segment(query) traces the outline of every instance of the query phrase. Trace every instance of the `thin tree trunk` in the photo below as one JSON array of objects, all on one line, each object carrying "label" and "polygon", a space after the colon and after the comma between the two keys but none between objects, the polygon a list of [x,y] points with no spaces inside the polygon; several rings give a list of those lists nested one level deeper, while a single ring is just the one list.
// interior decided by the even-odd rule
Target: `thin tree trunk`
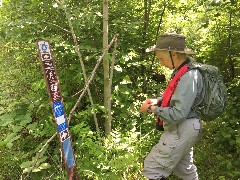
[{"label": "thin tree trunk", "polygon": [[[155,45],[157,41],[157,39],[159,35],[160,28],[163,21],[163,17],[166,9],[167,3],[165,1],[161,4],[163,4],[163,8],[160,18],[158,25],[158,26],[155,38]],[[155,52],[152,60],[152,64],[153,64],[153,62],[155,58]],[[150,71],[152,68],[152,66],[151,64]]]},{"label": "thin tree trunk", "polygon": [[[112,61],[111,65],[110,78],[110,87],[113,87],[112,86],[112,82],[114,69],[114,65],[116,60],[116,56],[117,44],[117,36],[119,35],[115,35],[116,37],[114,43],[114,48],[112,54]],[[111,88],[110,89],[110,95],[112,91],[111,92]]]},{"label": "thin tree trunk", "polygon": [[[85,84],[87,83],[87,78],[88,80],[85,68],[82,57],[81,53],[79,49],[76,35],[70,18],[68,15],[64,0],[60,1],[57,2],[64,8],[64,10],[66,15],[67,21],[68,19],[68,24],[70,28],[71,32],[75,47],[75,50],[79,58],[80,64],[81,64],[82,70],[84,76]],[[98,132],[99,128],[98,123],[95,110],[93,108],[94,103],[92,97],[91,92],[89,88],[87,88],[87,90],[89,98],[92,108],[93,112],[93,116],[95,124],[96,129]]]},{"label": "thin tree trunk", "polygon": [[[140,61],[143,61],[145,58],[146,53],[145,50],[146,49],[145,45],[147,33],[149,23],[149,19],[151,7],[151,0],[144,0],[144,13],[143,22],[144,20],[143,28],[142,39],[142,43],[141,47],[142,46],[140,58]],[[141,73],[143,76],[145,72],[145,68],[142,64],[141,66]]]},{"label": "thin tree trunk", "polygon": [[[104,106],[107,112],[106,114],[105,125],[105,133],[106,135],[110,134],[111,130],[111,123],[112,119],[111,112],[111,94],[110,77],[109,61],[106,55],[103,60],[104,78]],[[103,0],[103,50],[104,48],[105,50],[108,45],[108,0]]]},{"label": "thin tree trunk", "polygon": [[163,17],[166,9],[167,3],[165,1],[161,4],[163,4],[163,8],[160,18],[158,25],[157,32],[156,33],[155,42],[156,42],[159,35],[160,27],[163,21]]},{"label": "thin tree trunk", "polygon": [[100,56],[99,60],[98,60],[96,65],[92,72],[90,77],[88,79],[87,83],[86,83],[84,88],[81,92],[81,94],[78,99],[72,110],[71,110],[67,119],[68,119],[68,122],[70,122],[70,120],[73,114],[81,100],[81,99],[89,86],[91,82],[92,81],[98,67],[101,61],[107,53],[107,52],[112,45],[117,39],[117,35],[116,34],[110,43],[106,48],[107,49],[104,49],[102,56]]},{"label": "thin tree trunk", "polygon": [[228,57],[230,68],[230,79],[233,80],[235,76],[234,59],[233,61],[231,49],[232,45],[232,35],[231,31],[232,21],[232,12],[230,12],[229,19],[229,28],[228,43]]},{"label": "thin tree trunk", "polygon": [[[144,21],[143,32],[142,43],[143,47],[146,41],[147,32],[149,23],[149,19],[151,7],[151,0],[144,0]],[[145,47],[142,48],[141,59],[140,57],[141,61],[144,59],[146,53],[145,51]]]}]

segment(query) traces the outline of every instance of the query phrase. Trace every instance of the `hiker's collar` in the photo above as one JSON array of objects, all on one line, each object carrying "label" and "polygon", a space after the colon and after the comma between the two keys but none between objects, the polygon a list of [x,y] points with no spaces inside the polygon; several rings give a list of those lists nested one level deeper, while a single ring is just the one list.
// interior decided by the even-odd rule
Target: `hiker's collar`
[{"label": "hiker's collar", "polygon": [[186,64],[190,63],[190,60],[187,58],[178,68],[173,71],[175,72],[177,71]]},{"label": "hiker's collar", "polygon": [[189,58],[187,58],[178,68],[174,70],[171,76],[171,80],[173,78],[180,68],[184,66],[185,64],[189,64],[191,62]]}]

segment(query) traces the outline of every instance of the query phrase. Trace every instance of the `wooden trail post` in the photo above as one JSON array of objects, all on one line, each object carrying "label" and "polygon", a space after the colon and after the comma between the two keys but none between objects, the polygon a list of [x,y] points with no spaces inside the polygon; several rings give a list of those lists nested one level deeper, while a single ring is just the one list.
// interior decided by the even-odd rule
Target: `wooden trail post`
[{"label": "wooden trail post", "polygon": [[50,43],[47,41],[43,40],[39,40],[38,42],[37,40],[37,45],[41,63],[44,75],[51,104],[55,122],[57,132],[58,132],[59,141],[60,141],[66,169],[68,177],[69,180],[78,180],[80,179],[78,173],[77,174],[76,161],[74,156],[74,152],[71,143],[71,138],[68,124],[66,120],[66,116],[63,105],[63,101],[60,89],[58,77],[57,75],[55,63],[51,53]]}]

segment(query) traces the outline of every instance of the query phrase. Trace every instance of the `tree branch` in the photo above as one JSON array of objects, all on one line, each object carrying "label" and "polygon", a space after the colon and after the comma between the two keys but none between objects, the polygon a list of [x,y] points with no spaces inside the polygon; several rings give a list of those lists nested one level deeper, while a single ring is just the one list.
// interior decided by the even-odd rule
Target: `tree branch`
[{"label": "tree branch", "polygon": [[34,163],[29,172],[25,178],[26,179],[30,174],[34,168],[35,168],[40,156],[42,152],[49,142],[51,142],[53,139],[57,134],[57,131],[51,138],[47,140],[47,141],[38,152],[35,159]]},{"label": "tree branch", "polygon": [[[67,8],[66,7],[68,6],[64,5],[64,0],[62,0],[62,2],[57,1],[59,2],[57,3],[61,3],[60,6],[61,4],[65,12],[67,20],[68,20],[68,24],[70,28],[71,32],[75,47],[75,50],[79,58],[80,63],[82,68],[82,71],[84,76],[85,84],[87,83],[87,76],[85,68],[82,57],[78,44],[76,35],[70,18],[67,12]],[[87,90],[89,97],[90,102],[92,107],[94,120],[95,122],[96,129],[98,132],[99,128],[98,123],[95,110],[94,111],[94,107],[93,104],[94,106],[93,100],[90,89],[89,88],[88,86]]]},{"label": "tree branch", "polygon": [[[160,18],[158,25],[158,26],[155,39],[155,44],[156,44],[158,36],[159,36],[160,27],[162,23],[164,14],[166,9],[167,5],[166,1],[164,0],[163,4],[163,8]],[[156,54],[154,53],[152,60],[152,61],[151,65],[149,69],[150,69],[151,72],[152,68],[152,67]]]},{"label": "tree branch", "polygon": [[117,35],[115,35],[110,43],[107,47],[103,52],[103,53],[98,60],[96,65],[95,66],[95,67],[92,72],[90,77],[85,85],[84,90],[83,88],[82,92],[73,108],[69,114],[68,119],[67,117],[68,123],[69,125],[72,116],[77,107],[81,100],[81,99],[89,86],[91,82],[92,81],[96,71],[99,65],[103,58],[110,48],[115,40],[117,39]]},{"label": "tree branch", "polygon": [[[112,86],[112,82],[113,76],[114,66],[116,59],[116,55],[117,41],[117,37],[114,42],[114,49],[112,53],[112,61],[111,65],[110,78],[110,88]],[[111,90],[110,93],[111,95]]]},{"label": "tree branch", "polygon": [[44,20],[41,21],[44,22],[44,23],[52,25],[57,27],[64,31],[68,32],[66,33],[71,33],[69,30],[65,29],[58,25],[53,23],[48,22]]}]

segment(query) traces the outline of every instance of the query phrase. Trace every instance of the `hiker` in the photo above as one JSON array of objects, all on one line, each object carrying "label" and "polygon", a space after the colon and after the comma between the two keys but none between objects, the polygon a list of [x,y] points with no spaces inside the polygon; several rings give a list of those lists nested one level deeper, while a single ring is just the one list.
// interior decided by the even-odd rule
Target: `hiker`
[{"label": "hiker", "polygon": [[193,161],[193,147],[197,141],[201,132],[202,126],[200,119],[197,114],[193,111],[193,107],[199,103],[202,98],[203,82],[203,78],[198,69],[187,69],[191,62],[188,55],[195,54],[193,51],[185,48],[185,36],[173,33],[159,35],[156,45],[146,50],[148,52],[155,52],[160,64],[172,70],[174,70],[167,87],[163,94],[159,97],[155,99],[146,99],[140,108],[141,113],[148,113],[157,117],[156,128],[159,129],[163,128],[164,130],[159,141],[151,150],[147,157],[145,158],[144,163],[143,175],[149,179],[164,179],[172,173],[184,180],[197,180],[198,176],[197,169]]}]

